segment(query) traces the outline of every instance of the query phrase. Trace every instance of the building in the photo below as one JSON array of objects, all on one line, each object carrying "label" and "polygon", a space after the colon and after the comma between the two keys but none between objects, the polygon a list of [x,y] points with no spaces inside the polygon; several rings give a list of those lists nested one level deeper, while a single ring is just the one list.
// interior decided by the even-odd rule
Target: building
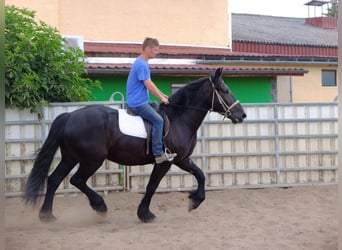
[{"label": "building", "polygon": [[[154,81],[165,93],[170,94],[184,84],[199,77],[208,76],[216,67],[224,67],[224,79],[238,98],[244,103],[282,102],[332,101],[337,94],[336,86],[321,86],[322,72],[327,74],[330,80],[335,71],[335,85],[337,80],[336,72],[337,62],[337,30],[314,27],[303,19],[284,18],[253,15],[231,14],[229,10],[229,1],[223,0],[212,1],[206,0],[193,1],[189,0],[162,1],[154,0],[141,1],[135,0],[127,2],[123,0],[77,1],[53,0],[47,5],[41,0],[32,3],[28,1],[8,0],[7,4],[26,7],[37,11],[37,17],[55,27],[72,42],[82,46],[88,58],[87,64],[89,76],[102,82],[103,90],[94,92],[98,100],[107,100],[116,92],[125,92],[125,84],[130,64],[140,52],[140,45],[145,36],[157,37],[161,43],[159,58],[150,62]],[[300,48],[301,52],[317,46],[326,52],[331,49],[331,55],[299,54],[285,50],[274,51],[274,48]],[[327,37],[323,31],[333,32],[331,40],[336,39],[335,43],[328,44],[319,41],[318,37]],[[320,32],[318,36],[314,35],[309,43],[301,40],[306,29],[310,32]],[[286,40],[291,37],[292,41]]]},{"label": "building", "polygon": [[[277,95],[277,83],[281,78],[289,79],[293,76],[301,77],[308,71],[304,69],[292,67],[267,66],[241,65],[235,64],[236,58],[242,58],[252,53],[234,53],[221,48],[204,47],[171,45],[161,45],[160,50],[159,59],[154,59],[150,60],[151,71],[153,75],[153,79],[160,88],[166,93],[171,93],[188,82],[197,78],[207,76],[211,73],[218,67],[224,67],[224,79],[238,99],[244,103],[259,103],[272,102],[276,101]],[[137,44],[131,44],[85,42],[85,51],[88,57],[88,73],[92,78],[102,81],[103,91],[95,93],[99,100],[108,100],[112,93],[119,91],[125,94],[126,79],[130,68],[130,64],[139,54],[141,50],[141,43]]]},{"label": "building", "polygon": [[242,14],[232,14],[232,34],[233,44],[232,49],[236,54],[246,54],[236,58],[233,65],[239,65],[261,67],[271,66],[276,67],[296,67],[305,69],[309,72],[303,77],[292,76],[288,78],[277,78],[278,94],[278,101],[282,102],[327,102],[334,101],[337,95],[337,69],[338,43],[337,19],[330,17],[294,18],[256,15]]}]

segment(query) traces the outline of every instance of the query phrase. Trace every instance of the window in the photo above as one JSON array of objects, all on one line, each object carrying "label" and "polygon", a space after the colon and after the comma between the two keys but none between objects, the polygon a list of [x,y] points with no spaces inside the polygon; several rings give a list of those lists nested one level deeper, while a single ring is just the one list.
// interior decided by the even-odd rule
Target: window
[{"label": "window", "polygon": [[322,86],[337,86],[336,81],[336,70],[322,70]]}]

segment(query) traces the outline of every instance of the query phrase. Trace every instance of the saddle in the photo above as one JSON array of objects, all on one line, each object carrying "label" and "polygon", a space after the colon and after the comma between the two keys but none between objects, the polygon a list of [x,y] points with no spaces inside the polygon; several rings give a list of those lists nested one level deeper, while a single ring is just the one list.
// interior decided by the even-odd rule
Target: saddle
[{"label": "saddle", "polygon": [[[144,119],[140,116],[135,114],[128,106],[125,106],[125,109],[119,109],[118,116],[120,132],[126,135],[142,138],[146,138],[146,154],[148,155],[150,152],[150,147],[152,124],[148,121]],[[170,122],[168,116],[163,112],[159,108],[160,104],[157,102],[152,102],[150,105],[160,114],[164,121],[163,136],[163,142],[165,146],[164,138],[166,137],[169,131],[170,126]]]}]

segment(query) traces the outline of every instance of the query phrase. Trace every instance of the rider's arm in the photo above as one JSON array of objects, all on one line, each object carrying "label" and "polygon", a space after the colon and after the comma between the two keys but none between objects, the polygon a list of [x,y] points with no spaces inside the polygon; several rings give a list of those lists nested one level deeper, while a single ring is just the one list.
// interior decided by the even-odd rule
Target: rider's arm
[{"label": "rider's arm", "polygon": [[151,79],[146,79],[148,80],[144,80],[144,83],[147,89],[155,96],[161,99],[161,100],[164,104],[168,104],[169,103],[168,98],[168,96],[163,93],[162,92],[154,83]]}]

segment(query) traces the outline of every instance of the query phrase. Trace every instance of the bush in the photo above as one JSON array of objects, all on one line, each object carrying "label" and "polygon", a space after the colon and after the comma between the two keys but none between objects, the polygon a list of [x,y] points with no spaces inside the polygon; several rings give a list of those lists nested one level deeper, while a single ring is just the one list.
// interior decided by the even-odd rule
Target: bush
[{"label": "bush", "polygon": [[6,90],[5,95],[5,101],[6,107],[21,109],[29,109],[33,112],[39,113],[42,104],[47,104],[51,102],[67,102],[88,101],[95,100],[91,90],[96,87],[100,87],[100,83],[85,77],[86,71],[86,66],[84,62],[85,55],[81,49],[66,46],[66,40],[60,35],[56,29],[49,26],[41,20],[38,24],[35,20],[35,12],[25,9],[18,8],[14,6],[5,6],[5,86]]}]

